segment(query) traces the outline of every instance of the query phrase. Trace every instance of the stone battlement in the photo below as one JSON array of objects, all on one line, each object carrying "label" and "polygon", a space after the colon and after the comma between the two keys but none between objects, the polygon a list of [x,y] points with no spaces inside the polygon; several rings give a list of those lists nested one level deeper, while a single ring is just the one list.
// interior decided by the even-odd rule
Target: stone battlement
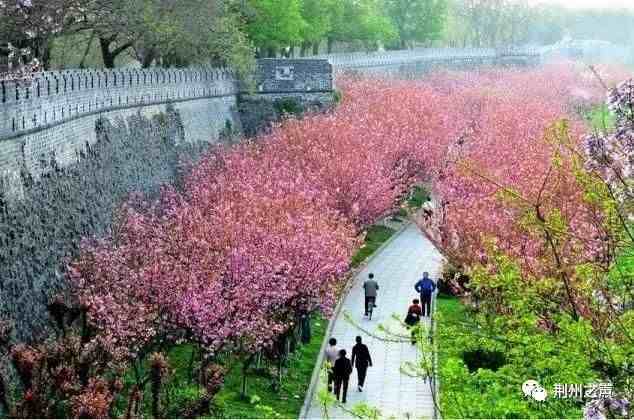
[{"label": "stone battlement", "polygon": [[156,69],[75,70],[37,73],[29,80],[0,81],[0,140],[15,137],[33,130],[38,130],[83,116],[117,109],[144,106],[161,103],[204,98],[228,96],[237,94],[238,90],[233,73],[226,69],[202,68],[176,69]]}]

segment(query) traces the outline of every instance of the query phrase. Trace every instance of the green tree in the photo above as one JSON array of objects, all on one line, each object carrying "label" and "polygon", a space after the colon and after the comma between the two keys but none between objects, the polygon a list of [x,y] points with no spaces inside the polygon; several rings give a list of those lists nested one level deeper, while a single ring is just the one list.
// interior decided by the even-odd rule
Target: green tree
[{"label": "green tree", "polygon": [[390,42],[396,39],[398,35],[389,17],[384,13],[385,5],[382,0],[342,0],[340,8],[336,9],[333,14],[333,24],[330,32],[328,35],[328,49],[331,53],[334,42],[339,41],[351,42],[355,41],[360,43],[368,50],[376,49],[380,43],[385,43]]},{"label": "green tree", "polygon": [[0,2],[0,63],[12,64],[17,66],[28,64],[32,61],[37,62],[45,69],[49,68],[52,44],[56,38],[75,31],[82,25],[85,19],[83,11],[88,8],[88,0],[5,0]]},{"label": "green tree", "polygon": [[[531,32],[532,28],[538,31],[545,30],[556,31],[556,27],[551,20],[545,20],[548,14],[540,14],[540,9],[530,5],[524,0],[451,0],[448,9],[449,17],[445,37],[450,44],[455,45],[481,47],[493,47],[515,45],[525,43],[531,40],[531,36],[536,32]],[[536,23],[543,19],[546,23],[540,26]]]},{"label": "green tree", "polygon": [[170,0],[75,0],[83,2],[81,21],[77,20],[55,39],[53,46],[53,65],[59,68],[93,66],[110,68],[136,60],[144,67],[154,66],[179,67],[197,64],[231,66],[242,76],[250,74],[254,64],[252,44],[245,34],[243,6],[240,0],[181,0],[177,2]]},{"label": "green tree", "polygon": [[564,26],[563,17],[566,13],[566,9],[562,7],[545,6],[541,5],[536,7],[532,10],[533,16],[531,25],[527,29],[528,41],[543,45],[551,45],[561,40],[564,36]]},{"label": "green tree", "polygon": [[400,45],[401,48],[406,48],[412,46],[413,41],[426,42],[439,39],[442,34],[446,20],[448,5],[446,0],[386,0],[387,10],[398,32]]},{"label": "green tree", "polygon": [[201,0],[182,0],[178,2],[149,0],[142,0],[141,17],[137,25],[133,49],[137,58],[144,67],[156,64],[166,67],[179,67],[197,64],[230,65],[241,73],[247,73],[252,64],[249,59],[253,54],[251,46],[243,31],[239,10],[232,8],[232,2]]},{"label": "green tree", "polygon": [[302,0],[302,16],[306,24],[301,33],[302,40],[301,49],[301,56],[305,56],[308,50],[312,48],[313,54],[318,54],[321,41],[325,39],[332,27],[334,18],[339,8],[339,4],[338,0]]},{"label": "green tree", "polygon": [[300,0],[250,0],[249,4],[252,10],[251,16],[247,25],[247,32],[250,38],[256,46],[258,55],[275,56],[280,49],[288,47],[301,41],[306,26],[306,22],[302,16],[302,5]]}]

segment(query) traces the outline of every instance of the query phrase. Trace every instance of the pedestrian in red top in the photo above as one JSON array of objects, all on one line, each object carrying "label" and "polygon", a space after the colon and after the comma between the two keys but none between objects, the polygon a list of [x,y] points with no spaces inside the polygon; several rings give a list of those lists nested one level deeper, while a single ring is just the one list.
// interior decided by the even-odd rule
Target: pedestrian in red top
[{"label": "pedestrian in red top", "polygon": [[[419,299],[413,299],[412,305],[409,306],[408,310],[407,315],[404,322],[408,325],[408,328],[412,328],[419,324],[421,318],[423,314],[422,308],[419,304]],[[415,330],[412,330],[411,338],[413,346],[416,342],[415,335]]]}]

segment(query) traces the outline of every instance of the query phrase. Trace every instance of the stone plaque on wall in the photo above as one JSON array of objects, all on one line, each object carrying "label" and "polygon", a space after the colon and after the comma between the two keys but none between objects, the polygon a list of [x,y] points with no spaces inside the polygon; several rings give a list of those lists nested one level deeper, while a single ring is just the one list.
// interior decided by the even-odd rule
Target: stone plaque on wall
[{"label": "stone plaque on wall", "polygon": [[275,76],[276,80],[294,80],[294,66],[277,66],[275,70]]}]

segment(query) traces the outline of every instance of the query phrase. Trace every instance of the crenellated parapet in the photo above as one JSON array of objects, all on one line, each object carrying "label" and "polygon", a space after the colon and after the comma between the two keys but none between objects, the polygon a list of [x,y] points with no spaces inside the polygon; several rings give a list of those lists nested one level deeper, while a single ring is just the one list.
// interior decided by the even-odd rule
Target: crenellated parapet
[{"label": "crenellated parapet", "polygon": [[119,109],[204,98],[231,96],[238,94],[238,87],[233,73],[229,69],[217,68],[155,69],[73,70],[35,73],[30,80],[16,80],[0,81],[0,140],[16,137],[34,130],[39,130],[87,115]]}]

